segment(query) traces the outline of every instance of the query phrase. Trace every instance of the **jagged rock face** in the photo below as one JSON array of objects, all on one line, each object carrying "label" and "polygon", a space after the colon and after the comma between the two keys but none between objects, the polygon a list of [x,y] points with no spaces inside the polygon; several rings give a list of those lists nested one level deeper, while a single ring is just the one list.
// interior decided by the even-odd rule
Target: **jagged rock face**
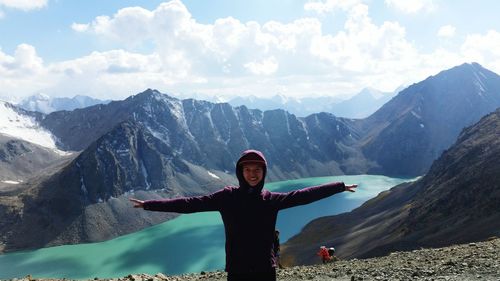
[{"label": "jagged rock face", "polygon": [[[74,163],[82,172],[82,180],[88,192],[90,202],[96,202],[120,195],[131,190],[155,190],[168,188],[169,182],[173,182],[178,174],[185,174],[189,172],[188,164],[198,165],[213,171],[226,172],[232,176],[236,160],[242,150],[250,147],[260,149],[266,154],[270,163],[270,178],[285,178],[298,171],[303,175],[315,175],[313,169],[307,170],[306,164],[316,161],[315,169],[328,161],[342,162],[350,156],[351,150],[344,151],[337,145],[342,143],[346,146],[356,141],[347,125],[330,114],[321,114],[304,121],[281,110],[262,112],[257,110],[251,111],[245,107],[233,108],[226,104],[216,104],[191,100],[180,101],[157,93],[145,93],[133,98],[142,100],[142,106],[131,114],[132,118],[119,124],[111,131],[100,138],[81,154]],[[316,171],[316,175],[327,175],[331,174],[326,163],[323,169]],[[185,194],[196,193],[193,188],[184,185],[183,189]],[[334,172],[342,173],[341,168]]]},{"label": "jagged rock face", "polygon": [[[113,128],[128,120],[132,120],[155,138],[162,141],[172,150],[170,153],[192,163],[223,171],[233,171],[236,158],[242,150],[249,148],[261,149],[270,160],[271,165],[277,166],[276,170],[283,172],[302,171],[299,175],[304,176],[333,174],[324,172],[315,175],[313,169],[303,169],[308,162],[322,163],[333,162],[342,164],[353,172],[363,172],[363,168],[350,168],[352,166],[364,166],[344,163],[348,158],[350,163],[363,163],[362,155],[349,147],[356,142],[359,133],[354,133],[349,120],[337,118],[330,114],[311,115],[307,118],[299,118],[282,110],[265,111],[251,110],[243,106],[234,108],[227,104],[215,104],[208,102],[192,100],[178,100],[155,91],[149,90],[119,103],[114,101],[108,105],[101,105],[82,110],[76,110],[72,112],[56,112],[48,115],[41,123],[55,133],[63,147],[72,150],[80,150],[89,146],[98,138],[108,133]],[[337,168],[334,174],[344,174],[343,168]],[[284,176],[276,176],[271,172],[270,179]]]},{"label": "jagged rock face", "polygon": [[314,250],[321,245],[333,244],[338,250],[338,254],[343,257],[365,257],[382,255],[392,251],[412,249],[423,247],[434,247],[481,240],[500,234],[500,210],[498,206],[500,199],[500,164],[498,157],[500,153],[500,109],[483,118],[475,125],[465,129],[460,135],[456,143],[437,160],[425,177],[414,183],[401,185],[378,195],[350,213],[318,219],[309,224],[301,233],[287,242],[283,255],[288,255],[299,264],[310,263],[315,259]]},{"label": "jagged rock face", "polygon": [[428,78],[421,82],[408,87],[374,114],[361,122],[366,134],[363,141],[363,151],[368,158],[377,162],[380,166],[372,171],[389,175],[421,175],[425,173],[435,159],[454,142],[462,129],[475,123],[483,116],[493,111],[500,106],[500,76],[474,63],[461,65]]}]

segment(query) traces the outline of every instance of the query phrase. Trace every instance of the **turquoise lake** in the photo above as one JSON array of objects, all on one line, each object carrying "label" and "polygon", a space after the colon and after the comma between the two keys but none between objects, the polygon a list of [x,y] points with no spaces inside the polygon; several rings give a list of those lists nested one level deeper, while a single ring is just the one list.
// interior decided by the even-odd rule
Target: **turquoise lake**
[{"label": "turquoise lake", "polygon": [[[224,244],[225,239],[222,221],[218,212],[207,212],[179,216],[173,220],[127,235],[103,242],[97,243],[61,246],[0,255],[0,279],[19,278],[30,274],[36,278],[66,278],[75,279],[112,278],[121,277],[136,273],[155,274],[161,272],[169,275],[204,271],[223,270],[225,261]],[[280,239],[282,243],[297,233],[309,222],[318,217],[337,214],[352,210],[382,191],[409,180],[405,179],[371,175],[358,175],[354,176],[343,176],[312,178],[269,183],[265,185],[266,189],[279,192],[285,192],[308,186],[334,181],[343,181],[347,184],[358,184],[358,191],[354,193],[346,192],[306,205],[284,210],[279,213],[277,228],[281,231]]]}]

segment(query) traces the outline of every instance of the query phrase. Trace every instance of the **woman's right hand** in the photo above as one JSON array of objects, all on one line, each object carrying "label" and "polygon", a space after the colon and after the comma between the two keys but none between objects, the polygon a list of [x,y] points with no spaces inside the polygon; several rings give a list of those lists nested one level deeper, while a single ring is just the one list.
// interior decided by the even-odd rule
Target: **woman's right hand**
[{"label": "woman's right hand", "polygon": [[134,206],[132,207],[137,208],[144,208],[144,202],[146,201],[136,199],[134,198],[129,198],[130,201],[133,202]]}]

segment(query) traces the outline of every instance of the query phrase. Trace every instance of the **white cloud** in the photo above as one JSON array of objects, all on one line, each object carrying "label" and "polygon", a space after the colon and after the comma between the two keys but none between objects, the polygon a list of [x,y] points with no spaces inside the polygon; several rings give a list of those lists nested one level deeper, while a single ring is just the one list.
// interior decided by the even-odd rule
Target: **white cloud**
[{"label": "white cloud", "polygon": [[25,96],[34,93],[51,84],[51,78],[47,74],[47,70],[42,59],[38,56],[34,47],[27,44],[21,44],[17,46],[13,56],[3,53],[0,49],[0,78],[0,95],[5,96],[10,96],[14,95],[21,96]]},{"label": "white cloud", "polygon": [[156,51],[165,66],[174,64],[178,67],[180,72],[206,76],[230,74],[234,76],[247,75],[249,70],[255,74],[274,73],[278,68],[278,60],[285,59],[290,55],[299,57],[303,55],[310,55],[308,39],[320,32],[321,25],[317,20],[301,19],[289,24],[284,24],[277,22],[269,22],[262,26],[255,22],[243,23],[236,19],[230,17],[216,20],[213,24],[199,24],[191,15],[184,5],[179,1],[172,1],[161,5],[153,11],[148,11],[141,8],[131,8],[120,10],[112,17],[98,17],[90,24],[88,29],[80,28],[107,40],[112,40],[124,44],[132,49],[143,44],[153,43],[156,47]]},{"label": "white cloud", "polygon": [[463,63],[465,58],[469,61],[476,61],[495,71],[500,71],[500,35],[496,31],[468,36],[459,52],[453,52],[443,48],[424,52],[408,39],[406,29],[395,21],[374,22],[370,16],[369,7],[357,1],[343,2],[332,1],[316,2],[316,11],[334,11],[344,13],[346,20],[341,30],[335,33],[326,33],[321,18],[300,18],[287,23],[271,21],[262,24],[250,21],[245,23],[233,17],[221,18],[209,24],[199,23],[179,0],[160,4],[156,9],[150,10],[137,7],[121,9],[114,14],[101,16],[88,23],[75,23],[71,26],[74,31],[98,38],[105,45],[120,46],[120,49],[97,52],[75,59],[47,64],[37,55],[34,46],[21,44],[11,56],[0,51],[0,95],[16,92],[26,95],[42,92],[55,96],[82,94],[103,98],[122,98],[149,88],[154,88],[167,92],[224,96],[244,95],[273,95],[279,92],[291,96],[352,94],[365,87],[373,87],[387,92],[401,85],[417,82],[444,69]]},{"label": "white cloud", "polygon": [[37,9],[45,7],[48,3],[48,0],[0,0],[0,6],[3,6],[11,8],[18,9],[26,11]]},{"label": "white cloud", "polygon": [[356,5],[361,3],[361,0],[324,0],[326,1],[318,0],[310,0],[304,5],[304,9],[307,11],[314,11],[321,14],[330,12],[336,10],[336,9],[347,10]]},{"label": "white cloud", "polygon": [[244,67],[248,69],[253,73],[259,75],[268,75],[272,74],[276,72],[279,66],[278,62],[274,57],[270,57],[259,62],[251,62],[244,64]]},{"label": "white cloud", "polygon": [[439,37],[450,38],[454,36],[455,34],[456,29],[454,26],[450,25],[447,25],[443,26],[438,30],[438,34],[437,34]]},{"label": "white cloud", "polygon": [[[120,10],[112,17],[104,16],[96,18],[88,27],[79,29],[108,40],[122,43],[132,48],[151,42],[156,46],[155,53],[163,71],[168,72],[169,81],[185,90],[194,86],[184,84],[184,80],[200,81],[195,91],[219,91],[218,94],[233,93],[230,80],[245,84],[235,88],[259,89],[259,93],[268,94],[276,88],[269,85],[275,82],[280,89],[287,89],[291,95],[307,95],[313,93],[330,94],[334,84],[346,91],[354,92],[360,83],[368,83],[372,86],[395,88],[400,85],[372,85],[383,76],[387,76],[392,83],[403,83],[405,70],[410,73],[409,68],[413,67],[418,56],[417,51],[405,38],[405,29],[396,22],[385,22],[379,26],[375,25],[369,16],[368,6],[355,1],[333,1],[308,3],[320,12],[339,8],[348,14],[344,29],[336,34],[323,34],[322,24],[317,18],[305,18],[286,23],[271,21],[261,25],[255,22],[243,23],[232,17],[219,19],[212,24],[199,24],[180,1],[165,2],[152,11],[139,8],[129,8]],[[266,76],[269,84],[262,87],[255,82],[262,75]],[[334,79],[329,77],[343,77],[344,82],[321,82],[321,79]],[[221,85],[215,85],[206,81],[221,81]],[[169,72],[173,65],[176,71]]]},{"label": "white cloud", "polygon": [[436,8],[435,0],[385,0],[386,5],[394,8],[405,13],[411,14],[420,12],[422,11],[427,12],[431,12],[435,10]]},{"label": "white cloud", "polygon": [[89,28],[89,24],[83,24],[73,23],[71,26],[71,28],[75,31],[80,32],[84,32],[88,30]]},{"label": "white cloud", "polygon": [[461,52],[466,60],[470,62],[477,62],[488,68],[500,73],[500,32],[494,30],[490,30],[485,34],[472,34],[467,37],[464,43],[461,47]]},{"label": "white cloud", "polygon": [[9,56],[5,54],[0,51],[0,73],[3,76],[15,76],[21,74],[28,76],[28,75],[39,74],[43,69],[43,60],[38,56],[34,47],[30,45],[26,44],[21,44],[17,46],[15,51],[14,56]]}]

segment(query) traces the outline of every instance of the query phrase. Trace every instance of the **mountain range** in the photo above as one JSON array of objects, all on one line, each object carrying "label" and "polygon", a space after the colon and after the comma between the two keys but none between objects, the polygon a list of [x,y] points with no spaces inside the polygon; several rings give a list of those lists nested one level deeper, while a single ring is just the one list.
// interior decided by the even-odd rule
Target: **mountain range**
[{"label": "mountain range", "polygon": [[[0,103],[10,118],[0,120],[0,133],[5,139],[0,142],[3,157],[0,161],[1,180],[0,191],[0,251],[11,251],[53,245],[100,241],[135,231],[171,218],[172,214],[142,212],[132,209],[127,201],[131,194],[144,199],[204,194],[236,181],[233,174],[234,165],[242,149],[253,148],[263,151],[269,161],[268,180],[272,181],[302,177],[373,173],[411,177],[425,174],[435,159],[456,140],[462,128],[471,125],[500,105],[500,76],[474,63],[464,64],[430,77],[403,90],[373,114],[363,119],[342,118],[326,112],[300,117],[281,109],[263,111],[242,106],[234,107],[227,103],[214,103],[191,99],[180,100],[150,89],[121,101],[114,101],[68,111],[57,111],[47,114],[26,111],[7,103]],[[46,141],[38,144],[52,149],[53,156],[38,158],[27,173],[14,174],[16,167],[38,154],[39,146],[29,146],[33,136],[43,136]],[[34,156],[22,157],[28,150]]]},{"label": "mountain range", "polygon": [[34,95],[23,99],[17,106],[26,110],[39,112],[47,114],[56,111],[66,110],[69,111],[79,108],[83,108],[98,104],[106,104],[110,102],[109,100],[102,100],[96,99],[86,96],[81,95],[77,95],[71,98],[65,97],[59,97],[53,98],[41,93]]},{"label": "mountain range", "polygon": [[287,97],[283,95],[278,95],[268,98],[260,98],[255,96],[243,97],[234,97],[227,102],[233,106],[239,106],[244,105],[249,108],[256,108],[263,110],[283,109],[299,117],[303,117],[320,112],[325,112],[334,114],[335,116],[349,118],[365,118],[372,114],[399,92],[401,89],[396,90],[394,93],[382,92],[372,88],[365,88],[359,93],[347,99],[343,100],[333,97],[307,97],[299,98]]}]

